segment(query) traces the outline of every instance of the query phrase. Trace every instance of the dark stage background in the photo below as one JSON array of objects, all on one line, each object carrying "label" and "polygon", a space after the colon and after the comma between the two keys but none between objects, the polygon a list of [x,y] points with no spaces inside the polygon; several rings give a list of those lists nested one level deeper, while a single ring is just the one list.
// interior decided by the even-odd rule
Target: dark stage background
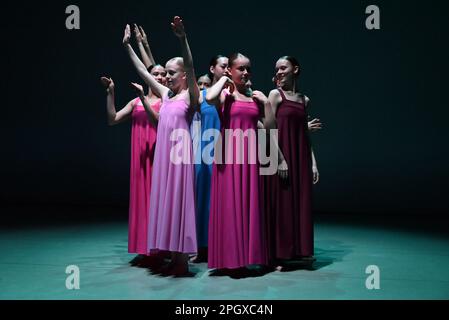
[{"label": "dark stage background", "polygon": [[[298,57],[302,65],[301,90],[312,99],[311,115],[324,121],[324,131],[312,135],[321,179],[315,190],[314,208],[317,212],[366,214],[375,213],[446,214],[448,210],[448,126],[447,78],[449,67],[448,23],[449,1],[283,1],[266,3],[225,1],[208,3],[197,1],[129,1],[124,2],[105,1],[11,2],[1,4],[2,49],[1,58],[2,123],[0,127],[2,140],[1,173],[1,202],[5,205],[26,204],[32,207],[39,204],[65,205],[69,204],[127,206],[129,191],[130,123],[108,128],[106,120],[106,96],[98,78],[103,75],[110,75],[116,83],[116,102],[120,108],[136,96],[129,85],[130,80],[140,82],[121,44],[125,24],[137,22],[143,26],[149,37],[154,56],[159,63],[180,54],[179,40],[172,34],[169,24],[174,15],[183,16],[198,75],[206,72],[209,58],[218,53],[229,54],[239,50],[252,59],[254,87],[269,93],[276,58],[286,54]],[[381,29],[372,31],[365,29],[365,9],[370,3],[380,7]],[[80,6],[81,30],[67,30],[65,8],[71,4]]]}]

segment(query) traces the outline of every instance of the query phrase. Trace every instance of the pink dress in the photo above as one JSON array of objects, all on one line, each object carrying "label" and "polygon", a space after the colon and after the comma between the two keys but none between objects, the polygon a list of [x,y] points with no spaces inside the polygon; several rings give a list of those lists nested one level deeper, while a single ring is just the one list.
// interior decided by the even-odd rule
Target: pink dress
[{"label": "pink dress", "polygon": [[[156,129],[149,121],[145,110],[139,98],[134,100],[134,108],[132,114],[131,149],[130,188],[129,214],[128,253],[146,254],[150,251],[147,248],[149,198],[151,187],[151,179],[156,137]],[[159,113],[160,101],[159,101],[150,106]]]},{"label": "pink dress", "polygon": [[[187,104],[184,100],[171,100],[165,97],[161,105],[158,127],[158,139],[156,144],[150,201],[150,220],[148,236],[148,248],[184,253],[197,253],[197,248],[195,213],[194,180],[194,170],[192,146],[190,131],[190,124],[192,117]],[[174,161],[173,157],[181,156],[183,161]]]},{"label": "pink dress", "polygon": [[[210,206],[208,268],[228,268],[232,269],[254,264],[267,264],[267,257],[264,233],[264,222],[260,202],[259,165],[257,157],[257,123],[259,116],[259,108],[255,102],[236,101],[233,96],[227,95],[221,115],[222,127],[221,131],[222,139],[222,164],[214,163],[212,177],[211,204]],[[226,129],[254,130],[256,139],[244,139],[243,148],[244,159],[243,164],[237,162],[237,144],[234,138],[232,146],[225,141]],[[232,148],[232,163],[225,164],[231,148]],[[216,156],[219,151],[219,145],[215,150]],[[249,160],[255,159],[256,164]]]}]

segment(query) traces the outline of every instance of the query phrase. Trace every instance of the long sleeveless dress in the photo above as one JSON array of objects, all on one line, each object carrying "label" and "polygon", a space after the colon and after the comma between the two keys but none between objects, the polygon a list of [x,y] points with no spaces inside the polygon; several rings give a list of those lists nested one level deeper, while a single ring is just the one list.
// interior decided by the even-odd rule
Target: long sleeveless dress
[{"label": "long sleeveless dress", "polygon": [[[149,253],[148,247],[148,228],[149,196],[151,189],[152,170],[157,132],[155,127],[149,122],[148,117],[140,99],[138,98],[133,101],[134,108],[131,117],[132,121],[131,130],[131,155],[130,178],[129,224],[128,237],[128,253],[146,254]],[[150,106],[157,112],[159,112],[161,102],[159,100]]]},{"label": "long sleeveless dress", "polygon": [[[212,162],[205,162],[202,156],[203,152],[213,159],[214,155],[215,136],[211,136],[207,134],[206,130],[214,129],[218,133],[220,129],[220,119],[216,107],[207,103],[205,98],[206,94],[206,90],[202,90],[203,101],[201,105],[201,113],[200,117],[201,129],[199,133],[199,142],[197,145],[196,154],[196,158],[200,157],[195,164],[196,199],[196,222],[198,247],[208,247],[208,234],[209,218],[212,174],[213,164]],[[203,141],[202,137],[205,132],[206,134],[204,137],[206,141]]]},{"label": "long sleeveless dress", "polygon": [[192,153],[192,143],[190,133],[190,124],[192,117],[187,104],[184,99],[172,100],[164,96],[160,110],[158,126],[158,136],[155,151],[149,213],[150,219],[148,237],[148,245],[150,249],[155,249],[183,253],[197,253],[195,218],[194,176],[194,169]]},{"label": "long sleeveless dress", "polygon": [[279,144],[288,165],[288,178],[286,182],[277,175],[265,176],[265,205],[267,222],[268,250],[270,260],[281,259],[291,259],[296,257],[313,255],[314,250],[313,245],[312,196],[312,169],[311,146],[308,134],[307,114],[304,102],[297,102],[286,99],[283,91],[279,90],[282,100],[277,110],[276,115],[279,137]]},{"label": "long sleeveless dress", "polygon": [[[219,143],[215,148],[216,160],[218,151],[222,151],[222,164],[215,162],[213,166],[209,232],[209,247],[208,264],[209,268],[228,268],[232,269],[254,264],[266,264],[267,260],[264,230],[264,222],[260,202],[259,166],[257,154],[257,123],[259,116],[259,108],[255,102],[236,101],[232,95],[227,95],[220,117],[222,121],[221,133],[222,137],[221,147]],[[233,144],[227,143],[226,138],[227,129],[242,130],[254,130],[255,139],[244,139],[243,150],[244,159],[243,164],[239,164],[237,139],[233,139]],[[233,163],[227,162],[229,156]],[[249,162],[255,158],[255,162]]]}]

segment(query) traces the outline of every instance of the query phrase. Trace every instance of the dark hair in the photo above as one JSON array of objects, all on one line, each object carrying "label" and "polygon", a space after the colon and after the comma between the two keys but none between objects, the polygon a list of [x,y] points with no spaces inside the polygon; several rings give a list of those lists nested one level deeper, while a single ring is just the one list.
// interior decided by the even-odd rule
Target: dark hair
[{"label": "dark hair", "polygon": [[236,60],[241,57],[244,57],[249,59],[248,57],[241,53],[237,52],[232,54],[228,57],[229,61],[228,66],[231,67],[232,67],[233,64],[235,60]]},{"label": "dark hair", "polygon": [[210,71],[210,67],[214,67],[218,64],[218,60],[221,58],[226,58],[226,56],[222,55],[218,54],[220,55],[217,55],[212,58],[211,59],[209,63],[209,67],[207,75],[208,75],[211,80],[211,82],[214,78],[212,72]]},{"label": "dark hair", "polygon": [[203,74],[197,77],[197,82],[198,82],[200,78],[204,77],[208,77],[211,82],[212,82],[212,80],[209,75],[210,74]]},{"label": "dark hair", "polygon": [[150,65],[147,69],[148,72],[151,73],[152,69],[155,67],[159,66],[165,69],[161,64],[153,64],[155,65]]},{"label": "dark hair", "polygon": [[[291,56],[286,56],[288,55],[284,56],[283,56],[278,59],[279,60],[285,60],[289,61],[292,65],[294,67],[298,67],[298,69],[302,69],[300,67],[300,65],[297,59]],[[299,73],[299,71],[297,75],[298,77]]]}]

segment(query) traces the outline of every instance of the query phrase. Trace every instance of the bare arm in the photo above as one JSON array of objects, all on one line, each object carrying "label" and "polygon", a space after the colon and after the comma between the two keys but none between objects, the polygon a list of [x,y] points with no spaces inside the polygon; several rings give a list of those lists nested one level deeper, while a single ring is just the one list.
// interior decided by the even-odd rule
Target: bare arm
[{"label": "bare arm", "polygon": [[318,183],[319,179],[319,172],[317,166],[317,164],[313,149],[311,149],[312,159],[312,164],[313,180],[313,184],[314,184]]},{"label": "bare arm", "polygon": [[[308,121],[308,128],[309,132],[315,132],[321,130],[323,125],[320,120],[321,119],[315,118],[310,121]],[[310,99],[306,96],[304,96],[304,100],[306,108],[309,109],[310,107]]]},{"label": "bare arm", "polygon": [[123,39],[123,43],[127,52],[136,70],[139,75],[146,83],[150,88],[152,92],[161,97],[164,97],[168,95],[169,89],[164,86],[156,81],[147,70],[145,66],[135,53],[131,46],[129,42],[131,33],[129,25],[127,25],[125,29],[125,34]]},{"label": "bare arm", "polygon": [[140,84],[135,83],[131,83],[133,87],[136,91],[140,100],[141,100],[147,114],[150,123],[154,125],[156,128],[159,120],[159,113],[154,110],[151,106],[149,99],[145,96],[143,88]]},{"label": "bare arm", "polygon": [[143,36],[139,28],[135,23],[134,26],[134,32],[136,40],[142,60],[142,61],[147,69],[152,65],[156,64],[155,63],[153,58],[149,56],[143,43]]},{"label": "bare arm", "polygon": [[276,127],[276,123],[273,111],[271,105],[271,101],[260,91],[256,90],[252,92],[252,97],[255,99],[263,106],[264,110],[264,114],[262,120],[265,129],[275,129]]},{"label": "bare arm", "polygon": [[107,109],[108,125],[112,126],[120,123],[125,121],[129,119],[133,110],[133,101],[128,102],[128,104],[118,112],[116,112],[115,99],[115,87],[113,82],[111,78],[102,77],[101,80],[103,84],[106,88],[107,96]]},{"label": "bare arm", "polygon": [[142,27],[141,25],[139,28],[142,35],[142,43],[144,48],[147,53],[149,58],[150,58],[150,62],[154,65],[156,64],[156,60],[154,60],[153,55],[152,51],[151,53],[150,45],[148,42],[148,38],[145,32]]},{"label": "bare arm", "polygon": [[190,101],[190,108],[194,108],[196,112],[200,110],[199,105],[199,98],[200,94],[195,75],[192,56],[185,31],[184,26],[180,17],[176,16],[171,24],[173,31],[180,41],[184,63],[184,71],[186,72]]},{"label": "bare arm", "polygon": [[208,104],[217,106],[215,107],[219,109],[224,100],[223,97],[222,93],[223,89],[230,85],[232,86],[233,84],[232,80],[226,76],[224,76],[212,86],[212,87],[207,90],[206,96],[206,100]]},{"label": "bare arm", "polygon": [[[278,170],[277,170],[279,175],[282,179],[286,179],[288,176],[288,166],[284,156],[281,149],[280,148],[278,143],[278,139],[277,141],[272,134],[269,134],[270,143],[274,145],[274,151],[277,152],[278,156],[277,161],[278,159]],[[260,129],[266,129],[265,127],[263,123],[259,120],[257,124],[257,128]],[[270,130],[268,132],[272,129],[268,129],[266,130]]]}]

